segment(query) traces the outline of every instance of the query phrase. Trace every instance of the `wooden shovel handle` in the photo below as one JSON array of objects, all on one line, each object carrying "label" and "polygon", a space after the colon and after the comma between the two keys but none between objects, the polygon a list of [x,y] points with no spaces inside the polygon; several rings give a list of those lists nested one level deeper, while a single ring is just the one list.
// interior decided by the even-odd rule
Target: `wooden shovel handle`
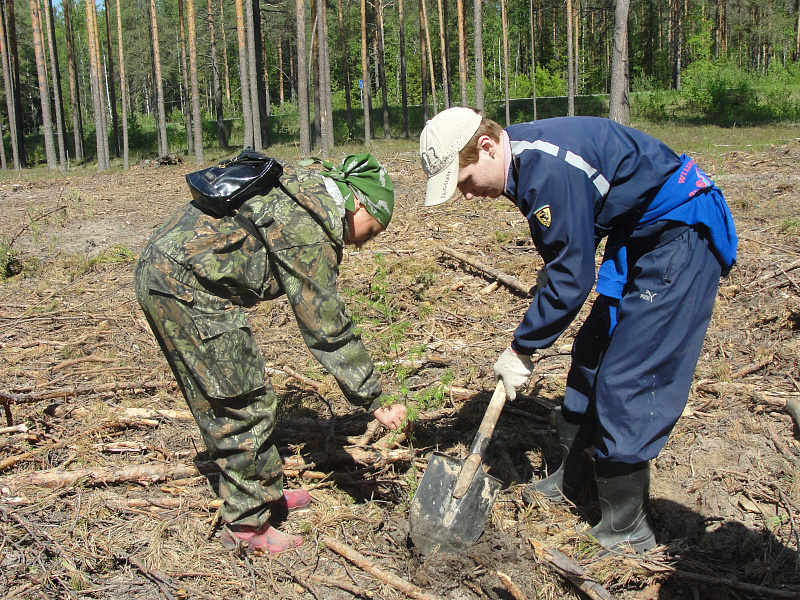
[{"label": "wooden shovel handle", "polygon": [[453,492],[453,497],[458,499],[465,495],[481,463],[483,451],[493,432],[505,403],[506,397],[503,381],[499,379],[494,393],[485,413],[474,440],[470,455],[465,460]]},{"label": "wooden shovel handle", "polygon": [[498,380],[494,393],[488,406],[478,430],[478,434],[481,434],[487,438],[491,437],[506,400],[505,388],[502,380]]}]

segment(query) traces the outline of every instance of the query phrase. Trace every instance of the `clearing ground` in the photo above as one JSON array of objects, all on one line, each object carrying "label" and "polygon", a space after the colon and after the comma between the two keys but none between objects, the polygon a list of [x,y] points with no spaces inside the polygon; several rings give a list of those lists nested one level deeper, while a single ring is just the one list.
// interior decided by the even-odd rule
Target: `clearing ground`
[{"label": "clearing ground", "polygon": [[695,156],[727,195],[740,232],[739,265],[724,279],[686,412],[653,469],[652,510],[661,546],[646,556],[627,555],[598,559],[584,532],[599,517],[596,502],[580,508],[522,505],[518,484],[540,476],[556,448],[548,410],[562,400],[570,343],[582,317],[540,359],[527,393],[505,407],[489,447],[487,463],[504,486],[482,539],[465,553],[420,557],[408,539],[408,506],[432,450],[461,457],[471,441],[493,388],[491,368],[531,299],[443,251],[451,248],[517,279],[525,290],[534,285],[541,260],[532,246],[526,223],[507,201],[461,201],[432,209],[422,208],[423,177],[415,152],[377,152],[395,180],[398,208],[389,231],[343,261],[341,283],[375,360],[384,366],[386,391],[405,395],[420,407],[412,435],[394,436],[368,426],[371,420],[353,410],[306,350],[285,300],[265,303],[249,313],[282,405],[274,438],[285,459],[288,486],[311,490],[312,508],[290,516],[281,527],[306,536],[302,548],[271,559],[236,555],[219,545],[215,474],[204,456],[200,437],[132,294],[134,260],[154,228],[188,199],[184,176],[194,165],[148,163],[108,174],[76,171],[42,180],[0,180],[0,237],[21,253],[12,267],[25,271],[0,283],[0,400],[6,409],[0,440],[0,598],[238,598],[347,599],[351,598],[546,599],[583,597],[545,554],[557,551],[597,582],[593,597],[672,599],[800,598],[800,435],[790,411],[800,395],[800,144],[794,141],[764,150]]}]

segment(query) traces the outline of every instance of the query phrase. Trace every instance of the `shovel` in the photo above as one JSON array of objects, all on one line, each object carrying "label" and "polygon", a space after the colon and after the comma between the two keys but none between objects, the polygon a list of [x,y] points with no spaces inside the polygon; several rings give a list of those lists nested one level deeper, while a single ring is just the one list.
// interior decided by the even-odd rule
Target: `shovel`
[{"label": "shovel", "polygon": [[450,551],[463,550],[475,543],[481,534],[502,485],[501,481],[486,474],[480,467],[482,458],[505,402],[506,397],[503,382],[499,381],[474,439],[468,456],[463,459],[456,459],[438,452],[433,453],[411,504],[409,520],[411,541],[424,555],[439,549]]}]

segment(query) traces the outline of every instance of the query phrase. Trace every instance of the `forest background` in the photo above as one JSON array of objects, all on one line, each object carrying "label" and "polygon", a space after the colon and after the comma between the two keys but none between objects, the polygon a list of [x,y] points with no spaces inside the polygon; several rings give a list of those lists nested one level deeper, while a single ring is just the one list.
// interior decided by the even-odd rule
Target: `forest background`
[{"label": "forest background", "polygon": [[52,169],[96,163],[104,171],[116,156],[125,168],[133,161],[173,154],[192,154],[202,163],[205,149],[298,144],[300,156],[315,152],[327,155],[333,146],[354,142],[368,145],[373,137],[414,138],[428,117],[451,105],[474,106],[502,124],[572,114],[608,116],[615,45],[623,66],[623,103],[638,121],[752,125],[799,120],[800,44],[798,0],[625,0],[510,0],[465,2],[461,0],[305,0],[268,2],[261,0],[99,0],[96,4],[70,0],[2,0],[3,100],[0,104],[3,132],[3,167],[19,169],[44,163]]}]

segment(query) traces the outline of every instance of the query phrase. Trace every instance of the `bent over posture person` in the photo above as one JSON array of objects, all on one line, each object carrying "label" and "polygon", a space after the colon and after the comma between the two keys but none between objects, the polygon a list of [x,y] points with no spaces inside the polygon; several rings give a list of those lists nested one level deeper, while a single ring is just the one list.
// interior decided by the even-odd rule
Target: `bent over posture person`
[{"label": "bent over posture person", "polygon": [[330,164],[321,172],[285,166],[280,186],[243,204],[238,213],[256,225],[261,241],[232,217],[217,218],[202,211],[194,201],[186,204],[154,233],[141,255],[135,273],[136,296],[178,382],[200,430],[210,456],[221,468],[220,493],[224,503],[220,513],[225,524],[220,541],[230,549],[243,542],[251,552],[276,553],[301,545],[302,538],[281,532],[269,525],[272,514],[308,505],[311,497],[304,490],[284,490],[282,461],[269,438],[275,426],[276,394],[265,375],[263,360],[243,309],[286,294],[304,341],[313,355],[334,377],[348,401],[369,411],[383,424],[395,430],[402,424],[407,410],[401,405],[382,407],[380,378],[337,291],[338,268],[345,244],[361,245],[385,229],[393,212],[394,194],[390,177],[373,156],[367,154],[346,156],[339,169]]},{"label": "bent over posture person", "polygon": [[[438,114],[425,126],[420,139],[421,162],[428,177],[425,205],[435,205],[450,199],[458,189],[466,198],[507,196],[528,220],[533,240],[545,263],[547,283],[538,291],[508,347],[494,364],[495,377],[502,380],[510,400],[533,372],[532,353],[553,344],[575,318],[596,283],[598,295],[574,342],[564,401],[555,418],[563,455],[560,466],[544,479],[523,488],[523,500],[533,502],[535,492],[555,501],[577,501],[584,484],[594,478],[603,516],[589,533],[608,550],[629,543],[637,552],[654,548],[656,540],[647,511],[650,481],[649,462],[660,453],[683,410],[711,315],[721,274],[727,274],[736,259],[737,239],[732,218],[722,193],[689,156],[679,156],[656,138],[606,119],[587,117],[565,117],[515,125],[506,129],[466,108],[452,108]],[[595,276],[595,253],[604,237],[606,244],[602,265]]]}]

